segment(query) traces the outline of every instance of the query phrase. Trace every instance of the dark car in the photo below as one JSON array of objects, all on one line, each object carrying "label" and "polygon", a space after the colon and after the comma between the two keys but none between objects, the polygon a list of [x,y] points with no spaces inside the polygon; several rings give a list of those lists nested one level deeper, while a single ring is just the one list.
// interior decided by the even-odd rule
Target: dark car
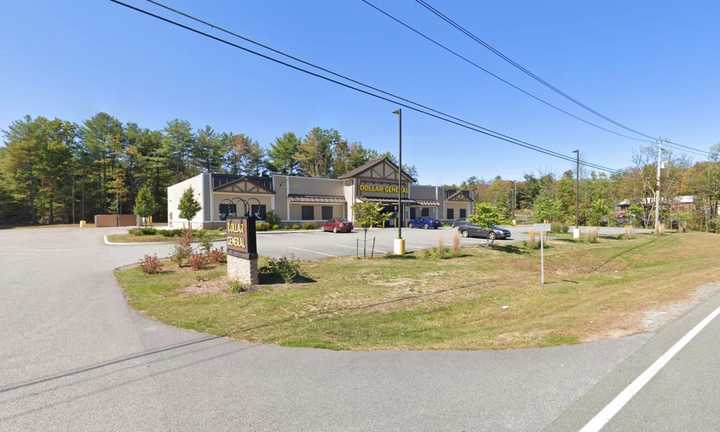
[{"label": "dark car", "polygon": [[343,219],[337,218],[333,218],[322,224],[323,231],[336,233],[340,232],[344,232],[348,233],[353,231],[353,226],[352,222],[347,221]]},{"label": "dark car", "polygon": [[473,237],[486,238],[491,240],[498,239],[508,239],[512,236],[510,230],[494,225],[489,228],[481,227],[471,223],[463,223],[455,226],[463,237]]},{"label": "dark car", "polygon": [[410,220],[408,226],[411,228],[438,229],[442,225],[440,221],[434,218],[425,216],[426,217],[421,217]]}]

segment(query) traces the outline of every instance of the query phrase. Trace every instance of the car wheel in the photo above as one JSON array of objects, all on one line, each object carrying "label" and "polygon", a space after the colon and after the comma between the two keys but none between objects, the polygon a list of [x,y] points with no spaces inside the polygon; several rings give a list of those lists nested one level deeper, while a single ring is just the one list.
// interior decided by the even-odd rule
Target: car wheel
[{"label": "car wheel", "polygon": [[469,237],[469,235],[468,231],[461,231],[461,233],[462,237],[467,238]]},{"label": "car wheel", "polygon": [[429,229],[429,225],[428,224],[424,224],[423,228],[425,229]]},{"label": "car wheel", "polygon": [[496,235],[495,232],[490,232],[488,235],[488,240],[493,241],[496,239]]},{"label": "car wheel", "polygon": [[337,227],[334,227],[333,229],[333,233],[337,233],[338,232]]}]

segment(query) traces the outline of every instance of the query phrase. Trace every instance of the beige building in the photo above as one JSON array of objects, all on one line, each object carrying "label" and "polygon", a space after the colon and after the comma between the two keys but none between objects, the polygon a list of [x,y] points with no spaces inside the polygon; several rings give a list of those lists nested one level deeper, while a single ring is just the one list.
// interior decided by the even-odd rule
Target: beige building
[{"label": "beige building", "polygon": [[[250,213],[263,220],[269,211],[273,211],[285,223],[321,222],[333,218],[353,220],[352,204],[365,201],[381,203],[388,212],[397,213],[398,166],[386,158],[380,158],[369,162],[335,179],[274,174],[269,176],[257,177],[204,173],[168,187],[168,225],[173,226],[185,226],[189,222],[180,218],[177,206],[184,191],[192,186],[197,201],[201,204],[202,209],[191,222],[193,227],[204,227],[222,224],[226,218]],[[473,207],[473,199],[469,191],[450,189],[440,186],[418,185],[413,178],[402,172],[402,194],[405,222],[416,217],[427,216],[448,221],[467,218]]]}]

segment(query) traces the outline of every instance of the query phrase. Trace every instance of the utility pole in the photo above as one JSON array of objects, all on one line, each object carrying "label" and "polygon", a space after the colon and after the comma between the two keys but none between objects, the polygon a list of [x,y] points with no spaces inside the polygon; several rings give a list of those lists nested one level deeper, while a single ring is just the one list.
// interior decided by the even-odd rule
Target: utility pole
[{"label": "utility pole", "polygon": [[580,189],[580,156],[579,149],[573,151],[576,155],[576,197],[575,216],[576,228],[579,229],[579,211]]},{"label": "utility pole", "polygon": [[660,136],[657,141],[657,158],[656,181],[655,204],[655,233],[660,235],[660,206],[661,196],[660,192],[661,182],[661,175],[662,153],[662,139]]},{"label": "utility pole", "polygon": [[402,122],[402,110],[399,108],[392,113],[398,115],[398,124],[399,128],[398,133],[398,142],[399,146],[398,157],[398,197],[397,206],[398,236],[394,243],[394,253],[397,255],[404,255],[405,251],[405,243],[402,237],[403,212],[402,201]]}]

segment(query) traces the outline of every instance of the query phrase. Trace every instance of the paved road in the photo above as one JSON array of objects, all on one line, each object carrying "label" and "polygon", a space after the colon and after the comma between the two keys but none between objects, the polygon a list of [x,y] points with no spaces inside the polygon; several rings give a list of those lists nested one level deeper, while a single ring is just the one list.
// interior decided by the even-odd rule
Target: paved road
[{"label": "paved road", "polygon": [[177,329],[146,319],[129,309],[111,274],[112,268],[138,260],[144,253],[166,253],[167,245],[116,247],[103,245],[102,235],[113,230],[67,229],[0,230],[0,431],[101,430],[163,431],[228,430],[270,431],[437,430],[537,431],[559,419],[574,418],[567,412],[574,409],[581,420],[586,396],[597,391],[596,385],[612,378],[618,365],[627,363],[655,339],[646,334],[617,340],[548,349],[474,352],[339,352],[247,344]]}]

